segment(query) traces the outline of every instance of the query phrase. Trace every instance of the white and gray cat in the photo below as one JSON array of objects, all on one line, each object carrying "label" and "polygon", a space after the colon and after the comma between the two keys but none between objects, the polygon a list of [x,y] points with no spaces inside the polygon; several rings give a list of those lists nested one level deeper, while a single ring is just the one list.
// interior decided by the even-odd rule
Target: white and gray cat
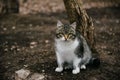
[{"label": "white and gray cat", "polygon": [[80,71],[80,69],[86,69],[86,63],[87,65],[90,61],[92,57],[90,48],[89,47],[84,37],[78,33],[76,31],[76,22],[72,23],[74,24],[69,25],[65,25],[60,21],[57,22],[57,27],[55,41],[55,50],[57,59],[58,67],[54,70],[57,72],[62,72],[63,70],[64,63],[68,63],[70,68],[72,65],[73,70],[72,71],[73,74],[78,74]]}]

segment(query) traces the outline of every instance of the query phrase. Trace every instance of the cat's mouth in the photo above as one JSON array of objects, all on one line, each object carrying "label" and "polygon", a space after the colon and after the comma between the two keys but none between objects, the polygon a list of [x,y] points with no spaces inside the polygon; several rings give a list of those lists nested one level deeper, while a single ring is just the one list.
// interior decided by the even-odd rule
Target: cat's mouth
[{"label": "cat's mouth", "polygon": [[65,38],[64,42],[65,41],[67,41],[69,40]]},{"label": "cat's mouth", "polygon": [[58,38],[60,39],[56,38],[56,39],[63,42],[70,42],[75,40],[76,39],[72,39],[61,37],[63,38]]},{"label": "cat's mouth", "polygon": [[64,42],[69,42],[73,40],[67,39],[65,39]]}]

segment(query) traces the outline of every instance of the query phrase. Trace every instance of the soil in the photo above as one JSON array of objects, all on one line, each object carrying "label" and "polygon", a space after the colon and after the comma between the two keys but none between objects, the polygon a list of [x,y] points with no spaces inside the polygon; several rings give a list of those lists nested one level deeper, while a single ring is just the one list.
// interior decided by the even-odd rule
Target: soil
[{"label": "soil", "polygon": [[[120,7],[118,3],[112,5],[112,3],[109,5],[110,2],[106,2],[109,0],[105,0],[105,1],[104,5],[97,1],[93,2],[90,0],[85,1],[83,5],[87,12],[89,16],[93,18],[95,28],[95,32],[96,48],[99,53],[98,55],[99,55],[101,63],[99,67],[95,68],[95,67],[88,66],[86,70],[81,70],[80,74],[74,75],[72,74],[72,70],[65,70],[61,73],[57,73],[53,70],[57,67],[56,60],[56,58],[54,50],[54,36],[56,25],[57,20],[59,19],[63,21],[64,23],[68,22],[67,17],[67,15],[65,11],[64,6],[62,1],[58,2],[55,0],[48,0],[44,1],[44,5],[42,0],[33,0],[28,2],[30,4],[33,5],[34,1],[39,1],[35,3],[38,5],[39,12],[34,6],[29,7],[28,11],[25,14],[26,7],[23,6],[27,4],[29,4],[27,2],[22,3],[21,8],[20,14],[14,14],[4,15],[0,17],[0,80],[14,80],[14,72],[18,70],[24,68],[30,69],[33,72],[44,74],[46,78],[46,80],[119,80],[120,78],[120,47]],[[41,9],[39,5],[41,5],[46,6],[41,11]],[[54,9],[53,9],[56,5],[58,7]],[[101,4],[102,5],[96,6],[99,4]],[[87,7],[84,6],[87,5]]]}]

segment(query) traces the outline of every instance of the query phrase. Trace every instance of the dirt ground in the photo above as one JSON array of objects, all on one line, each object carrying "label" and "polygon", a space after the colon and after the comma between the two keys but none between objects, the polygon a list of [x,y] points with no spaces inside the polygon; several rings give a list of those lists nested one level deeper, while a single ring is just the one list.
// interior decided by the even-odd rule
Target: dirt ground
[{"label": "dirt ground", "polygon": [[[61,73],[57,73],[53,70],[57,67],[55,54],[54,49],[54,34],[56,26],[56,23],[58,19],[62,20],[64,23],[68,22],[67,18],[67,14],[65,12],[64,5],[62,1],[62,0],[58,2],[57,0],[30,0],[32,1],[25,2],[21,5],[20,10],[20,14],[5,15],[0,17],[0,80],[14,80],[14,75],[15,71],[24,68],[30,69],[33,72],[41,73],[41,74],[45,75],[45,79],[48,80],[119,80],[120,78],[120,25],[120,7],[119,3],[108,2],[108,0],[105,0],[105,2],[103,2],[104,0],[99,1],[94,0],[91,2],[92,0],[88,0],[84,1],[84,5],[83,5],[87,12],[89,16],[93,18],[95,29],[96,48],[99,53],[100,58],[101,62],[100,66],[98,68],[90,67],[89,67],[85,70],[81,70],[80,74],[74,75],[72,74],[71,70],[66,70]],[[30,5],[26,7],[26,5]]]}]

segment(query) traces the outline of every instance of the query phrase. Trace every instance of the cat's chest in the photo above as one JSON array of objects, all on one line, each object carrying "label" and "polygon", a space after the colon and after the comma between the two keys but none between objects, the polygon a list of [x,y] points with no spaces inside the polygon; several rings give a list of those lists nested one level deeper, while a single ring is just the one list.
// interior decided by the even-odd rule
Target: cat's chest
[{"label": "cat's chest", "polygon": [[79,44],[79,42],[76,38],[76,40],[72,42],[62,42],[60,41],[56,42],[55,46],[56,44],[56,50],[58,55],[57,56],[62,58],[62,60],[69,62],[73,61],[76,57],[77,59],[77,57],[74,52],[75,52],[75,51]]},{"label": "cat's chest", "polygon": [[76,39],[75,41],[69,42],[58,41],[56,42],[56,46],[57,52],[61,53],[62,56],[62,54],[65,55],[73,55],[74,53],[74,52],[79,44],[79,41]]}]

